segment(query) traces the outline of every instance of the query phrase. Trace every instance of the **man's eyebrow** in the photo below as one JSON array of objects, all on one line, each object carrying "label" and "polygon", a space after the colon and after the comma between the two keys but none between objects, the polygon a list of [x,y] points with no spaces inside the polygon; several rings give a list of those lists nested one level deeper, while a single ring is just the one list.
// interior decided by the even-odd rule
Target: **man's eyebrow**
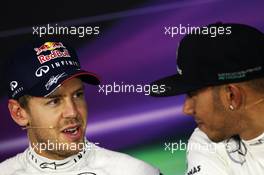
[{"label": "man's eyebrow", "polygon": [[[59,98],[63,96],[64,95],[53,93],[51,94],[46,97],[47,99],[54,98]],[[85,86],[83,85],[77,89],[72,92],[75,93],[79,91],[84,91],[85,90]]]},{"label": "man's eyebrow", "polygon": [[83,85],[74,91],[72,92],[84,91],[85,90],[85,86]]},{"label": "man's eyebrow", "polygon": [[51,94],[46,97],[47,99],[54,98],[59,98],[63,96],[59,94]]}]

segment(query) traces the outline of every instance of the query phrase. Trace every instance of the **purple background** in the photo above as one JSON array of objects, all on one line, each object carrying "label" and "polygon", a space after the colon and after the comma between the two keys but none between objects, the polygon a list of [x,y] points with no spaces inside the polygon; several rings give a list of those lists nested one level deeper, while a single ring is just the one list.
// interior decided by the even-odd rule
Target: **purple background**
[{"label": "purple background", "polygon": [[[164,27],[184,25],[197,26],[202,26],[219,21],[228,22],[241,23],[251,25],[264,32],[264,1],[245,1],[237,0],[231,1],[225,0],[195,1],[154,1],[132,9],[118,13],[114,13],[104,14],[107,18],[98,16],[91,21],[95,24],[101,22],[114,20],[111,26],[106,30],[102,29],[101,33],[91,41],[80,43],[77,49],[78,54],[84,69],[97,73],[101,78],[103,84],[114,84],[112,82],[128,84],[147,84],[161,77],[176,73],[176,50],[178,42],[184,36],[178,35],[172,38],[164,34]],[[192,131],[195,125],[191,117],[187,117],[182,114],[181,109],[184,98],[183,96],[163,98],[155,98],[147,96],[142,93],[118,93],[106,95],[98,92],[99,88],[90,86],[87,86],[87,99],[89,106],[89,111],[87,135],[90,141],[99,142],[101,146],[116,150],[127,148],[132,148],[137,145],[143,145],[156,142],[162,143],[167,140],[177,137],[188,137]],[[4,160],[8,157],[12,156],[25,149],[27,142],[25,131],[22,131],[12,120],[7,109],[7,99],[5,97],[0,100],[0,161]]]}]

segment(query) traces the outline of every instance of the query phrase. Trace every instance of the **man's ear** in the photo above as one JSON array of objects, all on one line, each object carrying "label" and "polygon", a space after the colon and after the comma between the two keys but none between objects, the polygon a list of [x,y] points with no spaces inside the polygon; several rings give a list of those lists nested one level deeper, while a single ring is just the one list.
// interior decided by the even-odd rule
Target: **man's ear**
[{"label": "man's ear", "polygon": [[28,111],[27,113],[26,109],[22,108],[17,100],[11,99],[9,99],[8,102],[8,107],[10,114],[12,118],[18,125],[22,126],[26,126],[28,124],[29,120]]},{"label": "man's ear", "polygon": [[243,93],[242,89],[238,86],[234,84],[230,84],[226,85],[226,96],[227,102],[229,106],[229,107],[231,110],[235,110],[241,107],[243,99]]}]

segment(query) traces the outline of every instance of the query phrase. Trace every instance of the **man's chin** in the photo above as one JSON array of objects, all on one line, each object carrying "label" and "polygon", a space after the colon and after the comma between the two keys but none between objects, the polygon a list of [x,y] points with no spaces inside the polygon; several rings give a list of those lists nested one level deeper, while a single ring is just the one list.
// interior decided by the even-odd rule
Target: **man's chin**
[{"label": "man's chin", "polygon": [[57,152],[61,152],[63,154],[73,155],[76,154],[84,149],[85,145],[83,132],[78,132],[80,133],[73,134],[61,133],[60,136],[59,142],[59,146],[57,150]]},{"label": "man's chin", "polygon": [[[83,138],[79,139],[81,140],[70,141],[68,140],[63,140],[65,141],[61,142],[61,146],[62,144],[63,146],[60,147],[63,148],[59,150],[70,152],[77,152],[77,153],[83,150],[85,146],[85,143]],[[64,146],[64,149],[63,147]]]},{"label": "man's chin", "polygon": [[218,134],[219,133],[215,133],[211,134],[207,134],[207,135],[211,141],[218,143],[223,141],[231,137],[232,136],[227,136],[220,133]]},{"label": "man's chin", "polygon": [[199,129],[202,130],[207,136],[210,140],[217,143],[225,140],[229,138],[228,136],[222,134],[222,132],[212,131],[208,130],[204,127]]},{"label": "man's chin", "polygon": [[84,149],[85,145],[84,140],[83,142],[83,138],[81,141],[69,142],[68,141],[60,142],[58,143],[57,148],[52,151],[49,152],[52,154],[56,154],[58,156],[65,158],[69,157],[78,153]]}]

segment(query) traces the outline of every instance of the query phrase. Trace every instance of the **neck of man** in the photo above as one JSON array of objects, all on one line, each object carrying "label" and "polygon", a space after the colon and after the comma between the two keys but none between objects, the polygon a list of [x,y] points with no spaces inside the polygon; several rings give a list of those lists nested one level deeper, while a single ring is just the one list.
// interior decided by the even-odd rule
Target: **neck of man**
[{"label": "neck of man", "polygon": [[261,135],[264,131],[264,104],[262,103],[263,104],[259,104],[251,108],[247,109],[244,115],[245,119],[243,123],[244,123],[240,133],[239,132],[240,138],[242,138],[244,140],[250,140],[255,138]]}]

